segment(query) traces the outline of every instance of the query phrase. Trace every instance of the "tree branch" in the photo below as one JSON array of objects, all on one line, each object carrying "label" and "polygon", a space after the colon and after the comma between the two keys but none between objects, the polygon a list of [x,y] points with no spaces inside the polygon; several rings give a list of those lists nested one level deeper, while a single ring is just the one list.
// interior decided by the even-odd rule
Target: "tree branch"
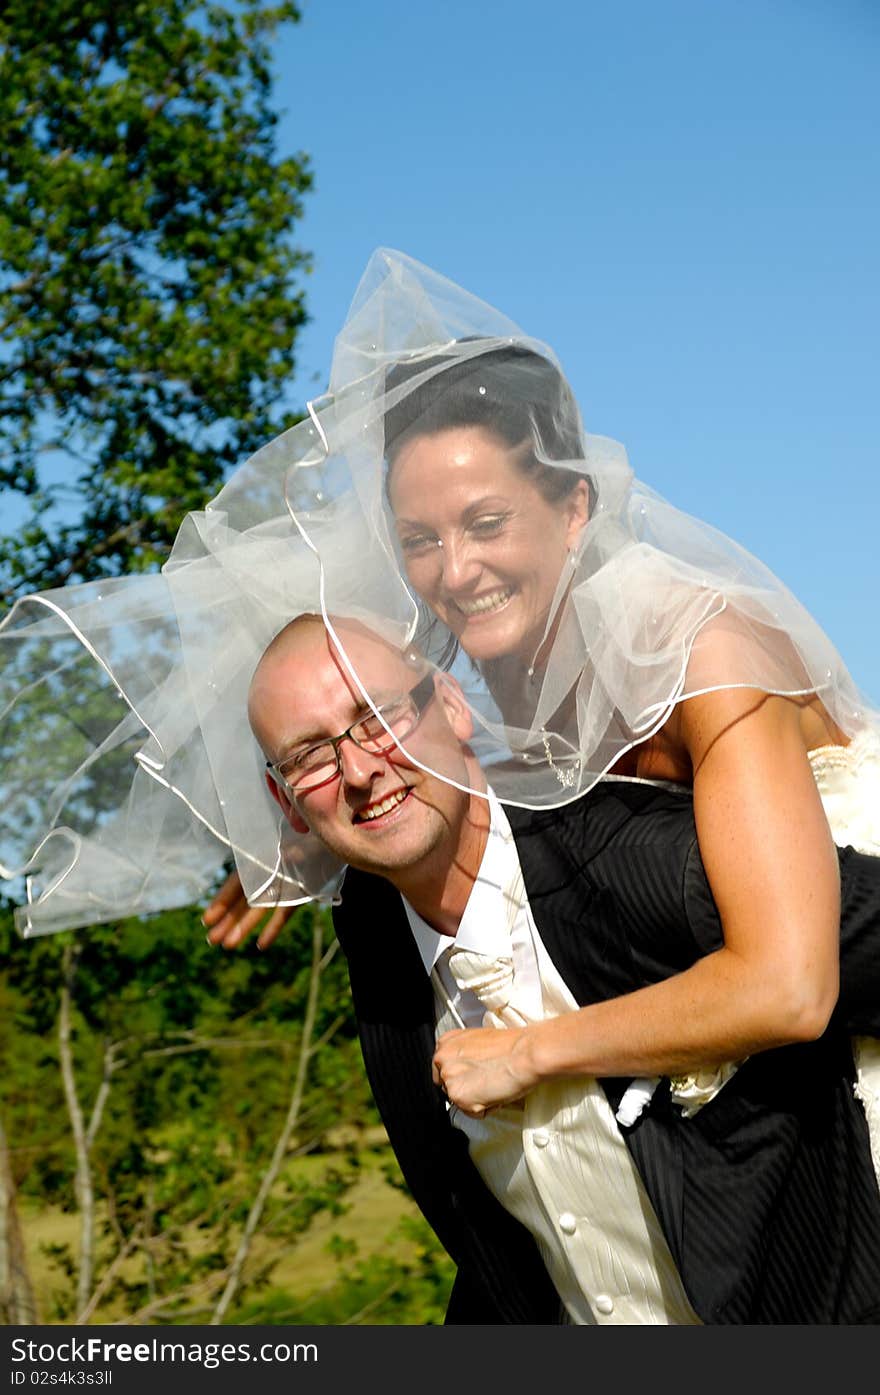
[{"label": "tree branch", "polygon": [[294,1086],[287,1114],[269,1163],[251,1207],[238,1249],[231,1266],[227,1283],[211,1317],[211,1326],[220,1324],[239,1288],[244,1267],[271,1191],[282,1165],[291,1136],[299,1118],[311,1052],[311,1040],[317,1013],[318,995],[324,961],[326,956],[322,956],[323,926],[320,917],[315,916],[312,928],[312,954],[308,995]]},{"label": "tree branch", "polygon": [[76,1161],[75,1189],[80,1212],[80,1245],[77,1280],[77,1313],[82,1312],[87,1306],[92,1284],[94,1257],[94,1198],[86,1132],[82,1111],[76,1088],[75,1071],[71,1041],[71,1016],[72,990],[79,951],[71,941],[65,944],[63,953],[58,1025],[59,1054],[64,1091],[73,1138]]},{"label": "tree branch", "polygon": [[94,1290],[89,1301],[77,1318],[78,1325],[87,1324],[123,1263],[138,1243],[140,1229],[136,1227],[127,1240],[124,1246],[119,1250],[111,1263],[106,1269]]}]

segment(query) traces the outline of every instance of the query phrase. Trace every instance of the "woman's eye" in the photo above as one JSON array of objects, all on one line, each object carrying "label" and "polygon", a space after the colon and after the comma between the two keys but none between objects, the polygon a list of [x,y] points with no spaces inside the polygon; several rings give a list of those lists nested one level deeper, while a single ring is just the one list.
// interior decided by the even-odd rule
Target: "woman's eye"
[{"label": "woman's eye", "polygon": [[470,531],[478,536],[491,536],[501,532],[511,515],[508,514],[482,516],[473,520],[470,525]]},{"label": "woman's eye", "polygon": [[412,534],[401,538],[400,542],[403,552],[411,554],[425,551],[437,545],[436,535],[424,533],[425,534]]}]

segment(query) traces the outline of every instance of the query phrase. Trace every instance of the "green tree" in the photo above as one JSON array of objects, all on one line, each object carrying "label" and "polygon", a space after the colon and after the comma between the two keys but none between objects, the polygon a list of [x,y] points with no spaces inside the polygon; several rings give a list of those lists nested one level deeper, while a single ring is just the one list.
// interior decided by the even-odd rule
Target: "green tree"
[{"label": "green tree", "polygon": [[[19,1271],[17,1196],[32,1215],[35,1202],[76,1217],[75,1239],[54,1237],[44,1254],[40,1321],[85,1321],[137,1313],[139,1321],[177,1321],[185,1314],[221,1321],[228,1307],[264,1287],[280,1254],[292,1250],[319,1214],[340,1215],[357,1172],[357,1157],[345,1158],[323,1140],[345,1121],[354,1130],[374,1119],[360,1063],[347,979],[327,912],[303,907],[271,954],[221,955],[196,932],[196,915],[186,910],[24,942],[13,932],[9,911],[0,910],[0,1051],[4,1065],[0,1105],[8,1141],[0,1191],[7,1197],[0,1227],[0,1281],[6,1269],[9,1310],[27,1300],[24,1284],[9,1282]],[[317,1164],[303,1178],[290,1171],[307,1154]]]},{"label": "green tree", "polygon": [[0,485],[20,497],[24,519],[0,545],[0,596],[8,602],[21,592],[160,564],[185,510],[201,507],[222,481],[226,468],[296,418],[279,410],[305,311],[297,276],[309,263],[291,236],[312,177],[305,156],[276,157],[276,114],[272,108],[271,40],[279,25],[300,18],[295,4],[241,0],[231,5],[190,0],[8,0],[0,10]]}]

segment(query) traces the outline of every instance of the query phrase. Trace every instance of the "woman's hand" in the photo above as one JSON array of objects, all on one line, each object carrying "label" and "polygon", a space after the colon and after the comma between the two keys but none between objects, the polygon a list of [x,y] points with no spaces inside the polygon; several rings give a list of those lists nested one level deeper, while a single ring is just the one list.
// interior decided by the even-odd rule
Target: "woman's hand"
[{"label": "woman's hand", "polygon": [[233,871],[227,878],[203,913],[202,922],[209,930],[207,938],[209,943],[228,949],[236,948],[264,921],[257,940],[257,947],[262,950],[268,947],[274,940],[291,915],[294,907],[280,907],[268,913],[266,907],[250,907],[247,901],[237,871]]},{"label": "woman's hand", "polygon": [[530,1034],[534,1028],[491,1028],[453,1029],[443,1034],[437,1044],[432,1065],[433,1082],[440,1086],[452,1104],[471,1117],[480,1118],[493,1108],[521,1100],[539,1081],[530,1059]]}]

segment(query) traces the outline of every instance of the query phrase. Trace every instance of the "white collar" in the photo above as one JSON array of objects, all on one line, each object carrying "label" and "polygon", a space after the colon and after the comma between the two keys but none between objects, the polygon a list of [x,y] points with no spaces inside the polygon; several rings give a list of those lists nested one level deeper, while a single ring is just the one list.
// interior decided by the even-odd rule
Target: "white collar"
[{"label": "white collar", "polygon": [[506,915],[501,912],[505,904],[503,896],[519,869],[518,857],[506,814],[493,792],[489,789],[490,828],[481,862],[455,937],[437,931],[425,921],[402,895],[402,899],[412,932],[426,971],[429,975],[440,957],[452,944],[494,957],[510,955],[510,935]]}]

